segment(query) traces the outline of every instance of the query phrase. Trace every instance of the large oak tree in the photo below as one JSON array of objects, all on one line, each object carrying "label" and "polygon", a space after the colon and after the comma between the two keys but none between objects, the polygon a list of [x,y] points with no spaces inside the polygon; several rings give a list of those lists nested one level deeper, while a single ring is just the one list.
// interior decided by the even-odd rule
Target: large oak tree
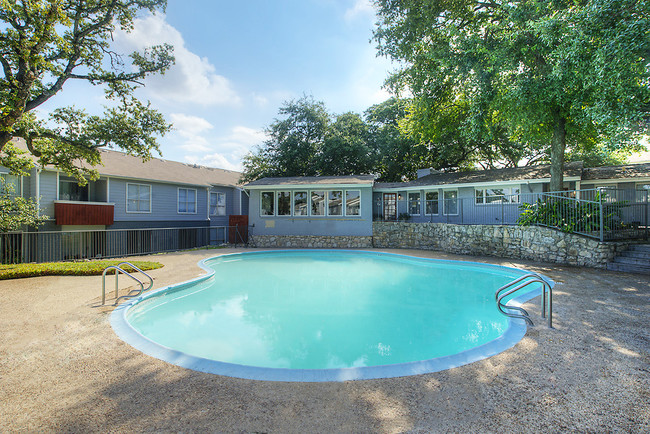
[{"label": "large oak tree", "polygon": [[650,48],[650,3],[646,0],[523,0],[511,1],[487,0],[375,0],[379,19],[375,35],[380,53],[401,62],[404,67],[389,80],[391,85],[411,91],[419,105],[436,114],[462,102],[465,140],[494,140],[487,125],[497,125],[496,132],[506,132],[509,141],[547,152],[551,163],[551,190],[561,190],[563,185],[563,166],[567,149],[577,151],[597,148],[612,151],[638,148],[638,137],[648,131],[648,114],[650,110],[650,73],[648,67]]},{"label": "large oak tree", "polygon": [[[95,177],[97,173],[90,167],[100,163],[98,148],[104,146],[116,147],[145,159],[151,158],[152,152],[159,151],[156,136],[165,134],[170,128],[160,113],[134,95],[135,90],[149,74],[163,73],[173,62],[172,47],[166,44],[150,47],[142,53],[135,52],[126,57],[112,50],[111,44],[113,33],[117,29],[129,32],[138,13],[164,10],[167,0],[0,0],[0,59],[3,75],[0,79],[0,165],[8,167],[15,173],[24,173],[31,163],[12,143],[13,138],[24,138],[30,153],[37,157],[40,165],[54,165],[85,183],[85,176]],[[90,115],[78,107],[60,107],[50,112],[48,119],[37,119],[33,112],[63,90],[65,83],[72,80],[84,81],[104,88],[107,102],[103,115]]]}]

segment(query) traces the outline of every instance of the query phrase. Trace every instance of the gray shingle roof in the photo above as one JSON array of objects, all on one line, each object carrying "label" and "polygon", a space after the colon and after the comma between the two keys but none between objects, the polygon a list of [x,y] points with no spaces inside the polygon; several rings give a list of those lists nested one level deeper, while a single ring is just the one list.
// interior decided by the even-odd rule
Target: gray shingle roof
[{"label": "gray shingle roof", "polygon": [[[506,168],[460,172],[438,173],[431,174],[409,182],[395,183],[376,183],[374,188],[400,188],[436,185],[459,184],[470,184],[492,182],[526,180],[550,178],[550,165],[539,165],[537,166],[528,166],[512,168]],[[583,162],[573,162],[565,165],[564,177],[580,177],[583,170]]]},{"label": "gray shingle roof", "polygon": [[[100,149],[102,164],[94,168],[103,176],[148,180],[179,184],[185,184],[208,187],[212,185],[237,186],[242,173],[228,170],[184,163],[157,158],[153,158],[145,162],[140,158],[116,151],[105,149]],[[16,146],[24,150],[28,149],[24,141],[13,139]]]},{"label": "gray shingle roof", "polygon": [[273,186],[312,185],[351,184],[372,184],[374,180],[374,175],[353,175],[349,176],[308,176],[286,177],[268,177],[256,180],[249,183],[243,187]]},{"label": "gray shingle roof", "polygon": [[635,178],[641,178],[650,177],[650,163],[644,163],[642,164],[635,164],[616,166],[610,166],[590,168],[585,168],[583,171],[582,180],[585,181],[589,180],[606,179]]}]

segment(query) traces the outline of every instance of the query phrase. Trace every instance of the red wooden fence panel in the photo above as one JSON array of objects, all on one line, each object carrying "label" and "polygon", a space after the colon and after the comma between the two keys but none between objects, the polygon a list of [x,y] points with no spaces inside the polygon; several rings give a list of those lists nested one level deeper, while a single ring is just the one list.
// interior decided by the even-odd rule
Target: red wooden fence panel
[{"label": "red wooden fence panel", "polygon": [[248,215],[229,215],[229,243],[235,244],[240,243],[246,243],[248,240]]}]

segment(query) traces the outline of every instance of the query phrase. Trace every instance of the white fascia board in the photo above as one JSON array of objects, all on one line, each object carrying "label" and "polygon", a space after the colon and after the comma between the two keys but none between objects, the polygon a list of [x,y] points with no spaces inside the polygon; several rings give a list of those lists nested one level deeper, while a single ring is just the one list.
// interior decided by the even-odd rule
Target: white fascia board
[{"label": "white fascia board", "polygon": [[[532,184],[550,182],[550,178],[540,178],[538,179],[510,180],[506,181],[492,181],[469,183],[454,184],[452,183],[448,184],[428,185],[405,187],[395,187],[374,189],[374,191],[381,192],[410,191],[442,189],[454,189],[468,187],[506,186],[526,184]],[[563,181],[580,181],[580,176],[573,176],[571,177],[565,177]]]},{"label": "white fascia board", "polygon": [[253,190],[312,190],[335,189],[347,189],[364,188],[372,187],[373,183],[366,183],[362,184],[279,184],[267,185],[243,186],[244,189]]}]

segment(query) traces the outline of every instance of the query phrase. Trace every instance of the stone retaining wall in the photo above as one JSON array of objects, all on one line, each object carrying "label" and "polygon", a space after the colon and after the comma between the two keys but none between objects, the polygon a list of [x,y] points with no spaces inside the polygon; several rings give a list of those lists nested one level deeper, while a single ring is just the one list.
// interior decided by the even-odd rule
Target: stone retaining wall
[{"label": "stone retaining wall", "polygon": [[601,268],[605,268],[607,263],[612,260],[616,253],[627,249],[627,243],[602,242],[541,227],[530,226],[460,225],[437,223],[416,223],[374,222],[373,227],[373,245],[377,248],[405,248],[443,251],[448,253],[491,256],[526,259],[538,261]]},{"label": "stone retaining wall", "polygon": [[305,248],[368,248],[372,247],[372,236],[287,236],[255,235],[251,236],[253,244],[257,247],[282,247]]}]

